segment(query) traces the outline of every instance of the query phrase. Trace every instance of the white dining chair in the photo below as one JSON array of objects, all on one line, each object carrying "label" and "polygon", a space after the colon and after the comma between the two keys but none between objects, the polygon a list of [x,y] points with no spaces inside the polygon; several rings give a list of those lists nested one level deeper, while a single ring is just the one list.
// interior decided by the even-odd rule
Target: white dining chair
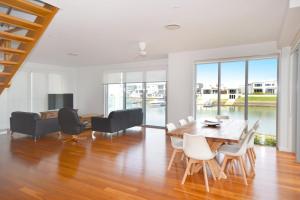
[{"label": "white dining chair", "polygon": [[[227,164],[227,162],[236,160],[238,161],[245,185],[248,185],[247,180],[246,167],[244,159],[243,161],[243,156],[247,155],[246,154],[249,138],[255,133],[251,128],[251,132],[248,133],[242,140],[242,141],[239,145],[235,145],[227,144],[221,146],[218,151],[219,153],[224,154],[224,158],[220,172],[220,174],[223,173]],[[220,175],[219,178],[220,180]]]},{"label": "white dining chair", "polygon": [[214,180],[216,180],[216,175],[215,175],[213,170],[212,169],[212,165],[214,165],[210,162],[214,159],[216,154],[212,152],[208,143],[205,137],[198,135],[193,135],[185,133],[184,135],[183,142],[183,150],[185,154],[188,158],[188,163],[182,180],[181,184],[184,184],[187,176],[188,175],[193,164],[202,163],[202,167],[203,171],[206,190],[208,193],[209,191],[209,186],[207,176],[207,166],[210,170]]},{"label": "white dining chair", "polygon": [[195,121],[194,117],[192,116],[188,116],[187,119],[188,122],[191,123]]},{"label": "white dining chair", "polygon": [[187,125],[188,124],[186,120],[184,119],[180,119],[179,121],[179,125],[182,126]]},{"label": "white dining chair", "polygon": [[230,119],[230,117],[225,115],[216,115],[216,119],[221,120],[221,119],[226,120]]},{"label": "white dining chair", "polygon": [[[260,121],[258,120],[257,120],[251,129],[247,131],[246,129],[244,132],[244,136],[242,137],[242,141],[238,143],[230,144],[230,147],[228,144],[227,148],[232,148],[235,149],[240,148],[243,142],[244,137],[245,137],[249,134],[250,134],[248,137],[247,148],[245,156],[245,162],[248,158],[251,168],[251,170],[255,176],[255,159],[256,159],[255,155],[254,146],[255,134],[259,126]],[[233,167],[233,164],[234,160],[231,160],[230,166]],[[246,175],[248,175],[246,165],[245,167]]]},{"label": "white dining chair", "polygon": [[[170,170],[175,158],[177,153],[182,153],[183,155],[183,139],[178,137],[172,136],[170,136],[171,141],[171,145],[173,149],[173,154],[172,152],[171,160],[169,162],[167,170],[169,171]],[[167,127],[167,131],[170,132],[175,130],[176,128],[176,127],[173,123],[169,123],[165,126]]]},{"label": "white dining chair", "polygon": [[255,149],[254,148],[255,134],[260,125],[260,120],[257,120],[253,126],[252,129],[254,132],[254,134],[249,138],[247,150],[247,154],[249,161],[253,163],[253,165],[255,165],[256,155]]}]

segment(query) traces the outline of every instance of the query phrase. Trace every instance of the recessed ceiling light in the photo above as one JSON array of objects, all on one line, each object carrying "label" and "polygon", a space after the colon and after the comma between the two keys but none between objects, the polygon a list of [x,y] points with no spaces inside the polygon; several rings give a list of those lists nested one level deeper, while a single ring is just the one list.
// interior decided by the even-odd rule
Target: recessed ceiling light
[{"label": "recessed ceiling light", "polygon": [[178,24],[169,24],[165,26],[166,29],[171,30],[176,30],[181,28],[182,27]]},{"label": "recessed ceiling light", "polygon": [[180,8],[180,5],[173,5],[172,8],[176,9]]},{"label": "recessed ceiling light", "polygon": [[66,55],[73,56],[78,56],[80,54],[78,53],[69,53]]}]

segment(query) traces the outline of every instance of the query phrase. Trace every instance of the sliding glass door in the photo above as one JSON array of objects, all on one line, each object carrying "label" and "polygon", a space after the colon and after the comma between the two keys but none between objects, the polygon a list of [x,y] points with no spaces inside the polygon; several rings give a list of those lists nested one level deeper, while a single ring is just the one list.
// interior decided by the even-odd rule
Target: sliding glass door
[{"label": "sliding glass door", "polygon": [[118,110],[136,108],[142,108],[144,115],[143,117],[145,126],[146,125],[157,127],[165,127],[166,121],[166,107],[167,103],[166,96],[166,70],[152,70],[148,71],[140,71],[118,72],[111,72],[105,73],[103,78],[104,82],[105,100],[106,101],[105,106],[106,115],[108,115],[111,111]]},{"label": "sliding glass door", "polygon": [[265,144],[273,146],[276,145],[276,135],[277,85],[277,57],[272,58],[260,59],[248,59],[236,61],[232,61],[198,64],[196,66],[197,81],[196,84],[196,96],[195,100],[196,106],[196,119],[215,117],[217,115],[224,115],[228,116],[232,119],[243,119],[248,120],[250,128],[256,120],[260,120],[260,127],[257,133],[256,143]]},{"label": "sliding glass door", "polygon": [[157,126],[164,127],[166,123],[166,82],[156,82],[152,83],[146,83],[146,124],[152,126]]},{"label": "sliding glass door", "polygon": [[123,109],[124,105],[123,96],[124,98],[123,91],[123,84],[108,84],[107,87],[107,112],[109,113],[114,110],[118,110]]},{"label": "sliding glass door", "polygon": [[260,59],[256,60],[249,60],[249,80],[248,84],[249,88],[248,101],[248,117],[249,125],[252,126],[258,118],[260,121],[259,135],[257,137],[257,142],[260,143],[270,145],[276,145],[276,124],[277,90],[277,59]]},{"label": "sliding glass door", "polygon": [[143,83],[127,83],[125,84],[126,90],[126,109],[135,108],[143,108],[143,94],[144,88]]},{"label": "sliding glass door", "polygon": [[209,117],[214,117],[217,115],[218,111],[217,112],[218,106],[218,63],[213,63],[209,64],[198,64],[197,66],[197,70],[196,97],[196,118],[199,119]]},{"label": "sliding glass door", "polygon": [[228,116],[234,119],[244,119],[245,101],[245,61],[236,61],[234,62],[227,62],[221,63],[221,72],[220,97],[220,114]]}]

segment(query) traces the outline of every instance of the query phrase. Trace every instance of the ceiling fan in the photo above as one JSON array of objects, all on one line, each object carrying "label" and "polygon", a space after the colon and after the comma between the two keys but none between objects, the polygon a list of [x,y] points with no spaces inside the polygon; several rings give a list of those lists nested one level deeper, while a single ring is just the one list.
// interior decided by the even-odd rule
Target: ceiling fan
[{"label": "ceiling fan", "polygon": [[146,49],[145,51],[146,47],[146,42],[139,42],[139,44],[140,54],[139,52],[140,56],[146,56],[147,54]]}]

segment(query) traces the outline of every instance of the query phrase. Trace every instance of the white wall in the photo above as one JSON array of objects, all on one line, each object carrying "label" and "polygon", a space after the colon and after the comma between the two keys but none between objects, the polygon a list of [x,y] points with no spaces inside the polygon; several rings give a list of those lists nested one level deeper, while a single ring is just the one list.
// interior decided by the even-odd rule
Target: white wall
[{"label": "white wall", "polygon": [[290,123],[292,119],[292,113],[290,112],[291,98],[290,100],[291,89],[292,87],[290,81],[291,73],[290,58],[291,48],[289,47],[284,47],[286,48],[282,48],[281,52],[279,70],[279,89],[278,87],[279,92],[278,113],[278,146],[279,150],[284,151],[288,151],[288,152],[292,151],[292,145],[293,147],[292,138],[292,132],[291,128]]},{"label": "white wall", "polygon": [[23,66],[17,73],[13,78],[11,87],[5,90],[0,96],[0,130],[9,128],[9,119],[11,112],[16,111],[20,111],[37,112],[46,111],[48,106],[47,99],[48,93],[75,93],[75,107],[77,102],[76,97],[76,90],[77,86],[76,75],[76,70],[59,66],[49,65],[34,63],[26,62]]},{"label": "white wall", "polygon": [[152,69],[167,69],[167,59],[160,59],[158,60],[153,60],[141,62],[125,63],[121,64],[98,66],[82,67],[78,69],[78,80],[80,80],[78,84],[78,103],[79,113],[84,114],[89,113],[104,114],[105,110],[104,109],[104,95],[103,78],[103,74],[106,72],[119,71],[117,72],[124,71],[140,71]]}]

